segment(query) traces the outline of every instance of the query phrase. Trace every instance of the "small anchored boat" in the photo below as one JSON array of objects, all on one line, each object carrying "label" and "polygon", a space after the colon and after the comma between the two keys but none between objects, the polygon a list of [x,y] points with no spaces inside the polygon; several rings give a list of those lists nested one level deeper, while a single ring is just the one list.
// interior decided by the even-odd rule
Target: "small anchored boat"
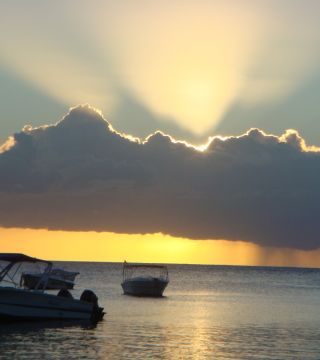
[{"label": "small anchored boat", "polygon": [[169,282],[168,268],[164,265],[154,264],[130,264],[125,261],[123,265],[123,280],[121,284],[124,294],[129,295],[137,296],[160,297],[162,296],[165,289]]},{"label": "small anchored boat", "polygon": [[[44,293],[52,270],[52,263],[48,261],[37,259],[23,254],[7,253],[0,253],[0,263],[4,262],[7,264],[0,269],[0,284],[8,282],[12,286],[0,286],[0,321],[36,321],[59,320],[88,320],[95,322],[102,320],[104,315],[103,308],[98,306],[98,297],[90,290],[84,290],[80,299],[74,299],[71,293],[66,289],[61,289],[57,295]],[[34,289],[34,290],[21,288],[14,279],[23,263],[44,263],[46,267]]]},{"label": "small anchored boat", "polygon": [[[47,282],[46,289],[51,290],[64,288],[69,289],[73,289],[75,284],[75,278],[80,272],[74,272],[68,271],[58,268],[52,268],[50,275]],[[44,273],[23,272],[21,276],[20,284],[24,287],[30,289],[35,289],[39,281],[43,274]]]}]

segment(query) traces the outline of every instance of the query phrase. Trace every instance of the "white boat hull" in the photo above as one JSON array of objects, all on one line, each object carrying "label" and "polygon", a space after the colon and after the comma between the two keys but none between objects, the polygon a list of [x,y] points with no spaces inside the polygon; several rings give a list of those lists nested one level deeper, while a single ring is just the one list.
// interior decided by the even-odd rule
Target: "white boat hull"
[{"label": "white boat hull", "polygon": [[71,298],[67,298],[36,291],[30,291],[8,287],[0,288],[0,320],[51,320],[56,319],[85,320],[89,320],[92,318],[94,311],[94,304],[89,303]]},{"label": "white boat hull", "polygon": [[[54,276],[50,276],[45,286],[46,290],[51,290],[64,288],[69,289],[73,289],[74,287],[74,282],[72,281],[62,279]],[[23,274],[21,277],[22,283],[25,288],[30,289],[35,289],[38,284],[40,279],[41,279],[41,274]],[[40,290],[42,287],[40,283],[40,285]]]},{"label": "white boat hull", "polygon": [[122,282],[121,286],[122,286],[125,295],[141,296],[156,297],[161,297],[168,283],[168,281],[156,278],[150,279],[136,279],[128,279]]}]

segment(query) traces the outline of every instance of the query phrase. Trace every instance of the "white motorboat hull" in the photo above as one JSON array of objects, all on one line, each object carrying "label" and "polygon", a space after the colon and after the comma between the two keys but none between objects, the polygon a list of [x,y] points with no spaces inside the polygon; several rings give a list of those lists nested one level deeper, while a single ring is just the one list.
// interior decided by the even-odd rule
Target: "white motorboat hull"
[{"label": "white motorboat hull", "polygon": [[93,318],[95,313],[94,304],[89,303],[71,298],[62,297],[45,293],[38,291],[31,291],[7,287],[2,287],[0,290],[0,320],[10,320],[14,321],[21,320],[32,320],[36,321],[43,320],[59,320],[63,319],[76,320],[89,320]]},{"label": "white motorboat hull", "polygon": [[168,281],[161,279],[157,278],[153,278],[149,279],[150,278],[143,279],[141,278],[137,279],[131,278],[133,279],[128,279],[122,282],[121,286],[122,286],[125,295],[129,295],[138,296],[155,297],[159,297],[163,296],[163,293],[168,283]]}]

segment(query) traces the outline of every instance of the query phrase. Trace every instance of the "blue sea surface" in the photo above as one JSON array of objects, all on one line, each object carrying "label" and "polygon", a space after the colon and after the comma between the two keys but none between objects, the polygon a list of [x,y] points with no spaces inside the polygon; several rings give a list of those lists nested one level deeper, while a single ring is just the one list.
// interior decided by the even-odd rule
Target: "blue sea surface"
[{"label": "blue sea surface", "polygon": [[123,295],[120,283],[122,279],[122,264],[65,262],[56,264],[64,268],[80,272],[73,295],[78,297],[85,288],[93,289],[98,296],[100,305],[104,306],[107,313],[104,320],[95,327],[61,322],[23,324],[0,324],[0,359],[181,359],[260,359],[303,360],[320,359],[320,269],[223,266],[178,265],[169,265],[170,282],[163,298],[137,298]]}]

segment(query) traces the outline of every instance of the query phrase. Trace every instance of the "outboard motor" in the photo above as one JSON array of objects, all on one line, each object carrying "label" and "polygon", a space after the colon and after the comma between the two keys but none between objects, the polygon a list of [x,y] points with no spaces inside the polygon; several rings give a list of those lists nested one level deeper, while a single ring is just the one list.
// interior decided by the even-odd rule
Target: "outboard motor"
[{"label": "outboard motor", "polygon": [[81,295],[80,300],[83,301],[90,303],[93,303],[94,305],[98,305],[98,298],[92,290],[84,290],[82,294]]},{"label": "outboard motor", "polygon": [[93,304],[93,309],[91,317],[91,320],[95,322],[101,320],[102,320],[104,314],[103,309],[104,308],[99,307],[98,302],[98,298],[95,293],[91,290],[84,290],[82,294],[81,295],[80,300],[86,302]]}]

